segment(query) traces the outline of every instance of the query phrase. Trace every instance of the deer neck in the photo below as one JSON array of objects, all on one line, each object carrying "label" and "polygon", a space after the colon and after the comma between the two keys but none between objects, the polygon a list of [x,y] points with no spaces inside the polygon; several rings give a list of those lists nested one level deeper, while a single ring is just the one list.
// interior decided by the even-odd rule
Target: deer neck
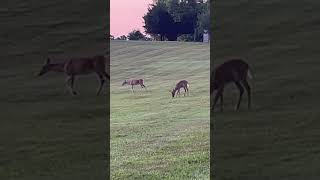
[{"label": "deer neck", "polygon": [[52,64],[50,68],[51,71],[58,72],[64,72],[64,64],[62,63],[58,64]]},{"label": "deer neck", "polygon": [[173,89],[172,93],[174,94],[179,90],[176,88],[174,89]]}]

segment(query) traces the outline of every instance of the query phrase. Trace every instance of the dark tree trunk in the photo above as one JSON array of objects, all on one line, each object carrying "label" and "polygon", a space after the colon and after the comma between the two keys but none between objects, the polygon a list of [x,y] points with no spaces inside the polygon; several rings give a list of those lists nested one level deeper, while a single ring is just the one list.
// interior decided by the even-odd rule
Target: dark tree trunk
[{"label": "dark tree trunk", "polygon": [[177,41],[178,34],[174,33],[170,34],[166,34],[166,36],[168,39],[168,41]]},{"label": "dark tree trunk", "polygon": [[160,41],[164,41],[164,35],[162,34],[160,34]]}]

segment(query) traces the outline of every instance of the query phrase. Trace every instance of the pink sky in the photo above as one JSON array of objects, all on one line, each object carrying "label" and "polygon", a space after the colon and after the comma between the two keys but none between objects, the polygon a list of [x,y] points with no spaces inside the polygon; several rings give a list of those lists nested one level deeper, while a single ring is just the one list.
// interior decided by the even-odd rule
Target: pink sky
[{"label": "pink sky", "polygon": [[130,32],[135,29],[137,29],[144,33],[144,27],[143,29],[144,21],[142,17],[147,13],[149,3],[150,4],[152,4],[153,0],[111,0],[110,3],[110,34],[116,37],[123,35],[127,35]]}]

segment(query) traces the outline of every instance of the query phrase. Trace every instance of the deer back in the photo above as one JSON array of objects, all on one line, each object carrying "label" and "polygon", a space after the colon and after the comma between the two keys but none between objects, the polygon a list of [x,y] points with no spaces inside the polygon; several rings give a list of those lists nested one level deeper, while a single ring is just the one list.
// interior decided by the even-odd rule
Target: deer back
[{"label": "deer back", "polygon": [[176,85],[175,89],[179,89],[187,86],[188,82],[186,80],[183,80],[179,81]]},{"label": "deer back", "polygon": [[137,80],[139,81],[139,84],[144,84],[144,80],[142,79]]},{"label": "deer back", "polygon": [[212,83],[221,84],[225,84],[233,81],[237,81],[246,79],[248,70],[249,67],[247,63],[240,59],[233,59],[235,60],[230,60],[222,64],[216,68],[213,74],[213,76]]},{"label": "deer back", "polygon": [[133,79],[132,81],[131,79],[131,84],[134,85],[135,85],[143,84],[143,79]]},{"label": "deer back", "polygon": [[74,58],[69,59],[65,65],[65,72],[69,75],[74,74],[72,75],[81,74],[86,74],[94,72],[100,72],[105,71],[106,65],[106,60],[104,56],[96,56],[92,57]]},{"label": "deer back", "polygon": [[143,84],[143,79],[128,79],[130,80],[125,80],[122,85],[128,84],[129,85],[136,85]]}]

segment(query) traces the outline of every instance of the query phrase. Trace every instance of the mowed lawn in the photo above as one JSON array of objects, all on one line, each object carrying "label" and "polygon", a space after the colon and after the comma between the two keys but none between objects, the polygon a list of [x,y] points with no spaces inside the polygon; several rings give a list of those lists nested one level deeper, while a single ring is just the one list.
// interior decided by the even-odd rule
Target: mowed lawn
[{"label": "mowed lawn", "polygon": [[[111,41],[111,83],[110,87],[111,109],[111,179],[209,179],[209,123],[209,77],[210,51],[209,44],[180,42],[165,42]],[[189,96],[177,98],[172,99],[170,91],[176,83],[184,78],[190,82]],[[147,91],[136,85],[134,95],[130,86],[121,86],[123,81],[128,78],[144,78]]]},{"label": "mowed lawn", "polygon": [[89,56],[97,54],[106,54],[107,50],[105,35],[106,29],[107,1],[74,0],[66,1],[61,0],[43,1],[30,0],[32,1],[15,0],[6,2],[0,9],[1,38],[0,73],[0,179],[5,180],[72,180],[106,179],[106,170],[107,164],[106,157],[108,102],[106,90],[101,96],[96,96],[96,91],[98,87],[98,81],[94,75],[82,76],[77,78],[75,85],[79,95],[72,97],[66,88],[65,77],[64,73],[49,73],[41,77],[36,77],[47,58],[78,56]]},{"label": "mowed lawn", "polygon": [[319,106],[320,94],[319,27],[319,12],[320,2],[316,1],[277,0],[265,1],[251,1],[247,3],[243,1],[233,0],[217,3],[215,7],[215,27],[214,32],[215,38],[214,51],[214,67],[230,58],[235,57],[243,58],[250,64],[253,78],[250,82],[252,86],[253,102],[251,111],[246,109],[247,101],[246,94],[244,94],[243,103],[239,112],[233,111],[239,94],[234,85],[227,86],[224,98],[225,102],[224,112],[215,112],[213,116],[214,130],[214,146],[215,160],[214,172],[217,179],[277,179],[281,180],[318,179],[320,175],[319,167],[320,161],[320,115]]}]

